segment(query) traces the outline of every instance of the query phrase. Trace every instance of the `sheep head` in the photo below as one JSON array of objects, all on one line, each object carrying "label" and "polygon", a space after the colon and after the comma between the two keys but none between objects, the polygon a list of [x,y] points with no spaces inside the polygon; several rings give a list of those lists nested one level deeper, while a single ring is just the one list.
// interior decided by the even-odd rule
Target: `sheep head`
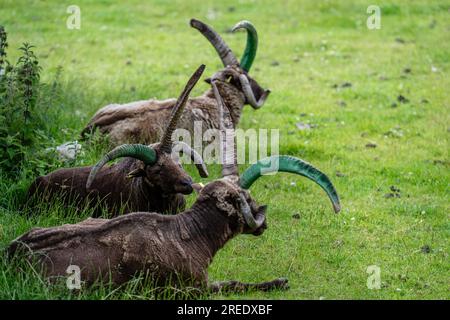
[{"label": "sheep head", "polygon": [[[266,228],[265,217],[266,206],[260,206],[252,199],[247,191],[243,189],[232,180],[226,177],[209,183],[201,189],[200,193],[197,200],[197,205],[202,206],[202,203],[208,202],[214,206],[228,222],[226,222],[234,235],[242,233],[246,234],[261,235]],[[258,221],[259,226],[255,228],[251,223],[253,221]]]},{"label": "sheep head", "polygon": [[[190,25],[201,32],[206,37],[216,50],[225,68],[217,73],[216,77],[221,77],[228,80],[230,84],[237,88],[244,94],[246,102],[256,109],[261,108],[270,93],[270,90],[265,90],[252,78],[248,74],[256,56],[258,41],[257,31],[251,22],[245,20],[238,23],[232,29],[233,32],[240,29],[245,29],[247,32],[247,42],[245,50],[240,62],[237,59],[231,50],[218,33],[214,31],[211,27],[196,19],[191,19]],[[234,74],[230,77],[231,72]]]},{"label": "sheep head", "polygon": [[138,168],[129,173],[127,177],[134,178],[140,177],[144,179],[145,183],[153,188],[157,188],[168,194],[175,193],[190,194],[193,190],[191,177],[183,170],[179,162],[178,155],[179,152],[189,155],[196,166],[199,172],[202,177],[207,177],[208,173],[205,165],[201,157],[196,151],[186,144],[182,142],[173,142],[172,136],[188,99],[189,94],[203,73],[205,66],[201,65],[191,77],[180,95],[172,112],[171,118],[160,143],[157,143],[149,146],[138,144],[126,144],[117,147],[105,155],[92,169],[86,184],[86,190],[90,189],[97,173],[106,163],[120,157],[131,157],[141,161]]},{"label": "sheep head", "polygon": [[231,219],[231,221],[242,228],[241,232],[257,235],[262,234],[266,228],[266,207],[257,205],[246,190],[250,188],[255,181],[265,174],[271,174],[277,172],[285,172],[297,174],[308,178],[316,183],[326,192],[332,203],[335,212],[337,213],[341,210],[339,197],[336,190],[328,177],[319,170],[303,160],[290,156],[280,155],[269,157],[261,160],[250,166],[240,177],[237,164],[234,125],[230,113],[223,100],[218,89],[217,84],[220,79],[213,77],[211,82],[214,95],[217,101],[220,124],[222,151],[221,157],[222,169],[222,179],[216,182],[210,184],[205,187],[205,192],[214,194],[217,208],[223,212],[227,212],[230,217],[237,217],[242,219]]},{"label": "sheep head", "polygon": [[153,163],[147,164],[142,161],[139,163],[138,168],[128,173],[128,178],[142,178],[145,184],[154,189],[159,189],[165,194],[181,193],[186,195],[192,193],[193,189],[192,185],[193,183],[192,179],[183,169],[180,163],[179,163],[177,155],[162,151],[159,144],[151,146],[154,152],[157,160]]}]

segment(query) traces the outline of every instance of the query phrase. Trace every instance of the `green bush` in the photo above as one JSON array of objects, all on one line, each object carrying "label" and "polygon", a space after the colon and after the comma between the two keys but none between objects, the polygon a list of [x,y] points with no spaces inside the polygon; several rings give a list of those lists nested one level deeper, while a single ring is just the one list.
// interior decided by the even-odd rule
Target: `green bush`
[{"label": "green bush", "polygon": [[[4,28],[0,26],[0,120],[1,124],[0,129],[0,172],[2,176],[15,177],[24,173],[24,164],[28,163],[27,168],[31,168],[31,173],[42,173],[51,165],[52,159],[45,151],[45,146],[52,140],[47,127],[49,123],[56,124],[55,119],[49,119],[48,109],[56,101],[57,81],[49,86],[40,82],[41,67],[31,45],[25,42],[20,49],[21,55],[15,64],[11,64],[7,59],[6,48],[8,47],[7,36]],[[53,113],[54,118],[57,113]]]}]

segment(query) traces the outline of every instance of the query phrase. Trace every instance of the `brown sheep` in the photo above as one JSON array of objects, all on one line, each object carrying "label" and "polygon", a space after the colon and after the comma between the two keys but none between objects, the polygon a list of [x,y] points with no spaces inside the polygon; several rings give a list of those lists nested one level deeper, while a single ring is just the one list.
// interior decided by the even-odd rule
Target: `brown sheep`
[{"label": "brown sheep", "polygon": [[[25,252],[29,258],[34,256],[42,264],[44,274],[49,277],[65,277],[68,265],[77,265],[81,270],[81,280],[89,284],[98,280],[111,281],[115,284],[120,284],[129,280],[137,274],[144,273],[158,286],[170,285],[180,287],[189,284],[201,290],[219,291],[223,289],[233,290],[286,288],[287,280],[282,278],[262,283],[243,283],[236,281],[229,281],[209,284],[207,269],[216,253],[230,240],[240,233],[261,235],[266,228],[266,206],[258,206],[246,190],[265,172],[284,171],[298,174],[309,178],[317,183],[326,191],[332,202],[336,213],[340,210],[339,198],[331,182],[326,175],[302,160],[287,156],[274,156],[254,164],[239,177],[235,151],[228,143],[224,133],[233,124],[225,108],[219,111],[226,121],[221,126],[223,146],[227,148],[222,154],[222,178],[208,184],[201,190],[198,198],[191,208],[177,215],[167,216],[154,213],[137,212],[111,219],[89,219],[77,224],[46,228],[35,228],[13,241],[7,251],[10,257],[19,252]],[[267,167],[267,162],[279,165]],[[214,84],[213,91],[218,92]]]},{"label": "brown sheep", "polygon": [[[270,92],[271,91],[262,89],[257,82],[250,77],[248,73],[256,54],[258,39],[256,29],[249,21],[241,21],[232,30],[246,29],[248,34],[246,48],[240,63],[220,36],[207,25],[193,18],[190,24],[204,35],[214,47],[218,53],[225,68],[214,75],[224,80],[217,86],[231,114],[233,121],[237,126],[244,105],[249,104],[255,109],[261,108]],[[125,143],[152,143],[159,140],[163,133],[164,128],[163,124],[167,121],[175,104],[175,99],[159,100],[150,99],[123,104],[111,104],[99,109],[82,132],[82,137],[98,128],[101,133],[107,135],[113,145]],[[220,121],[217,117],[217,103],[211,89],[200,96],[188,100],[185,110],[177,127],[189,131],[192,137],[194,133],[194,123],[198,122],[202,127],[202,134],[209,129],[218,129]]]},{"label": "brown sheep", "polygon": [[[203,64],[192,76],[178,100],[166,130],[161,142],[150,146],[142,145],[123,145],[116,148],[104,156],[102,160],[95,166],[59,169],[45,176],[37,178],[32,184],[28,193],[30,199],[50,199],[61,197],[65,203],[74,203],[79,207],[89,206],[95,208],[94,215],[98,216],[104,208],[114,216],[118,215],[122,207],[125,213],[140,211],[167,213],[173,214],[185,208],[185,200],[183,194],[190,194],[193,190],[193,181],[180,165],[174,151],[181,151],[190,156],[196,165],[202,177],[207,177],[208,173],[200,155],[183,142],[173,142],[171,138],[173,132],[176,127],[190,92],[193,88],[203,72],[205,68]],[[100,170],[106,163],[120,157],[128,157],[118,163]]]}]

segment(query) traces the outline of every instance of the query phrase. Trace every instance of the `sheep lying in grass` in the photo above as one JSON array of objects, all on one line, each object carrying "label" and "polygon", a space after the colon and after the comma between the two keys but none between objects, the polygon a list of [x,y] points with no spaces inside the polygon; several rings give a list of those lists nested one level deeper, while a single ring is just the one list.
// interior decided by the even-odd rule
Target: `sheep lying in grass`
[{"label": "sheep lying in grass", "polygon": [[[176,157],[172,152],[175,148],[190,156],[196,165],[202,177],[207,177],[208,173],[200,155],[187,145],[181,142],[173,143],[171,136],[176,127],[190,92],[204,71],[204,65],[202,65],[191,78],[177,101],[172,115],[161,142],[150,146],[142,145],[123,145],[116,148],[104,156],[102,160],[93,167],[66,168],[57,170],[45,176],[37,178],[32,184],[29,190],[29,198],[36,198],[40,201],[60,196],[67,203],[76,203],[79,207],[88,205],[95,208],[96,215],[105,209],[114,216],[119,214],[119,210],[123,207],[125,213],[136,211],[153,211],[163,213],[174,213],[185,208],[185,200],[183,194],[190,194],[193,190],[191,177],[183,170]],[[106,163],[119,157],[128,157],[118,163],[100,170]]]},{"label": "sheep lying in grass", "polygon": [[[341,209],[337,193],[327,176],[306,162],[289,156],[274,156],[254,164],[238,177],[235,150],[227,147],[223,155],[222,178],[208,184],[201,190],[198,198],[191,208],[177,215],[167,216],[154,213],[137,212],[111,219],[89,219],[77,224],[46,228],[35,228],[13,241],[7,251],[11,257],[18,252],[25,252],[29,258],[34,257],[42,264],[44,274],[49,277],[65,276],[68,265],[78,265],[81,269],[81,280],[90,283],[101,280],[120,284],[129,280],[137,274],[144,273],[158,286],[170,285],[180,287],[187,283],[201,290],[224,291],[240,291],[250,289],[266,290],[287,287],[287,280],[282,278],[262,283],[242,283],[235,280],[209,284],[207,269],[216,253],[231,239],[241,233],[257,235],[261,235],[266,228],[266,206],[258,206],[246,190],[265,172],[284,171],[305,176],[319,184],[328,194],[337,213]],[[228,113],[221,111],[226,121],[221,127],[223,132],[230,127],[231,121]],[[276,166],[266,166],[266,162],[279,164]],[[216,94],[218,89],[212,86]]]},{"label": "sheep lying in grass", "polygon": [[[193,18],[190,25],[200,31],[210,42],[219,54],[225,68],[216,73],[215,77],[224,80],[217,84],[220,92],[235,124],[239,122],[243,106],[249,104],[256,109],[260,108],[271,91],[262,89],[257,82],[250,77],[248,73],[256,55],[258,40],[256,29],[249,21],[241,21],[232,30],[246,29],[248,34],[246,48],[240,63],[220,36],[207,25]],[[122,104],[112,104],[99,109],[82,132],[82,136],[98,128],[102,134],[108,135],[110,142],[114,145],[125,143],[152,143],[159,140],[164,131],[164,124],[168,119],[175,104],[175,98],[161,101],[152,99]],[[189,131],[192,137],[194,133],[194,122],[201,123],[202,134],[209,129],[218,129],[220,121],[217,117],[217,104],[212,90],[208,90],[201,96],[189,99],[178,126]]]}]

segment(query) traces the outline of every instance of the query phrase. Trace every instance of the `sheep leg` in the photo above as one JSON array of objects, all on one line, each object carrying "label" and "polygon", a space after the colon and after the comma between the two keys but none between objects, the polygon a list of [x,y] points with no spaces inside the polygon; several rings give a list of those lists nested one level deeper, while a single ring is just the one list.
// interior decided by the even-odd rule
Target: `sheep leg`
[{"label": "sheep leg", "polygon": [[249,291],[253,290],[264,291],[268,291],[276,289],[287,290],[289,287],[287,278],[278,278],[272,281],[257,283],[245,283],[233,280],[229,281],[215,282],[209,285],[209,290],[214,293],[240,293]]}]

